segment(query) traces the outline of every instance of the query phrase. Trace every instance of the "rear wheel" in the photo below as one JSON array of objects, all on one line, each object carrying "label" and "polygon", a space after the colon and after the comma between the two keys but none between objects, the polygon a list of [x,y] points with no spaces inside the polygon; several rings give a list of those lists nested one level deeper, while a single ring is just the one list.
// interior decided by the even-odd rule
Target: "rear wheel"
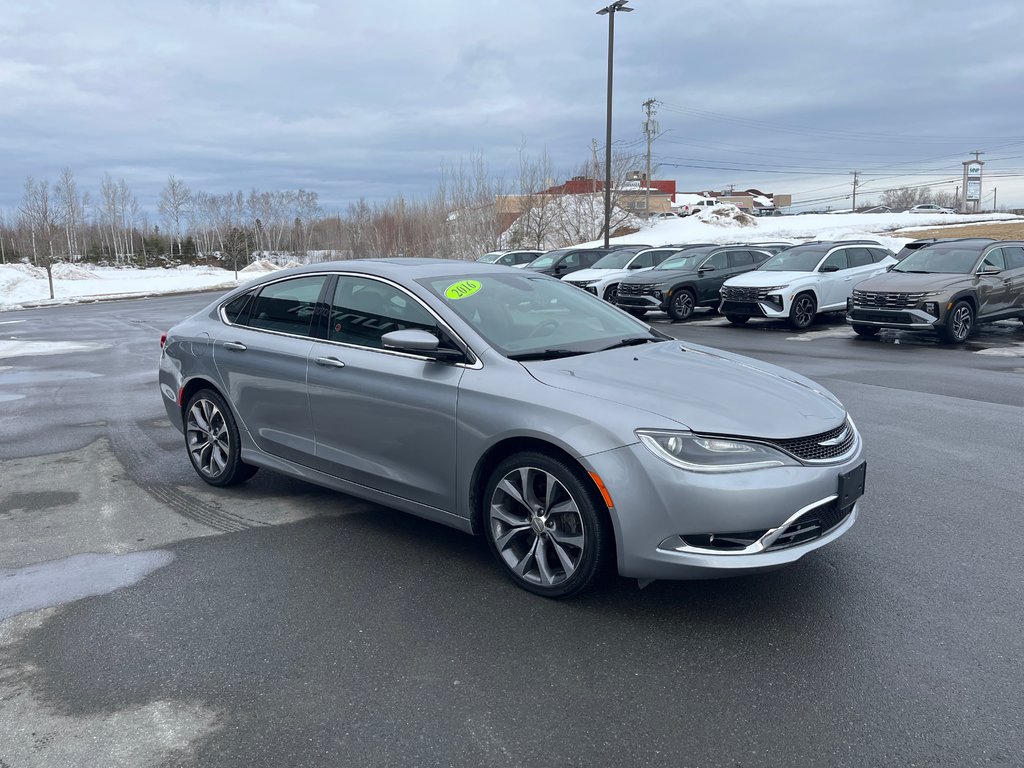
[{"label": "rear wheel", "polygon": [[187,405],[185,413],[185,440],[189,458],[197,474],[210,485],[221,487],[239,484],[250,478],[259,469],[240,460],[240,439],[235,421],[228,405],[218,393],[210,389],[203,389],[192,396]]},{"label": "rear wheel", "polygon": [[947,317],[946,324],[938,329],[940,337],[945,343],[958,344],[963,343],[969,337],[974,325],[974,311],[970,303],[964,300],[959,300],[953,307]]},{"label": "rear wheel", "polygon": [[750,319],[750,315],[736,314],[726,314],[725,316],[728,322],[732,324],[737,326],[744,325]]},{"label": "rear wheel", "polygon": [[643,318],[647,313],[647,309],[635,308],[627,308],[626,311],[633,316],[637,318]]},{"label": "rear wheel", "polygon": [[791,327],[797,330],[802,330],[807,328],[813,323],[816,312],[816,301],[813,295],[809,293],[802,293],[795,298],[790,310],[789,321]]},{"label": "rear wheel", "polygon": [[670,318],[674,321],[684,321],[690,318],[694,312],[695,304],[695,299],[693,293],[687,289],[680,289],[673,294],[669,302],[667,311]]},{"label": "rear wheel", "polygon": [[509,457],[496,467],[489,480],[484,495],[485,534],[491,550],[513,582],[531,592],[550,598],[564,598],[578,593],[594,585],[604,573],[612,553],[612,540],[601,497],[578,468],[552,456],[535,452],[524,452]]},{"label": "rear wheel", "polygon": [[852,327],[853,331],[858,335],[864,337],[872,337],[877,335],[880,329],[877,327],[857,324],[853,324]]}]

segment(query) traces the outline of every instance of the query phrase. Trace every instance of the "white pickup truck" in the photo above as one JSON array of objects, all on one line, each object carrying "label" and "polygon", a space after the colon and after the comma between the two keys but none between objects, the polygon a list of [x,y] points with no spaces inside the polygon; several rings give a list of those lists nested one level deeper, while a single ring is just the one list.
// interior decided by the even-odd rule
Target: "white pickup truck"
[{"label": "white pickup truck", "polygon": [[722,204],[718,200],[711,198],[705,198],[693,203],[685,204],[678,208],[678,214],[685,217],[695,214],[701,211],[713,208]]}]

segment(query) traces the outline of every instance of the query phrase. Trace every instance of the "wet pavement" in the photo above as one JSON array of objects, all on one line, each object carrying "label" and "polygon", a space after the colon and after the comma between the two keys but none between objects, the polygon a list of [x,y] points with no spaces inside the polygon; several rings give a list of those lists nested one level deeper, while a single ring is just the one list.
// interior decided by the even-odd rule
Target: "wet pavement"
[{"label": "wet pavement", "polygon": [[1014,351],[1024,343],[1024,324],[987,325],[962,349],[896,333],[863,340],[829,317],[802,334],[769,322],[734,328],[716,316],[676,325],[651,316],[657,327],[683,339],[749,354],[808,374],[842,397],[866,439],[870,469],[861,518],[848,536],[787,569],[763,576],[708,582],[657,582],[643,590],[620,578],[574,602],[548,602],[516,589],[503,578],[481,542],[453,530],[264,471],[239,488],[211,489],[194,477],[178,434],[166,420],[155,381],[160,331],[211,299],[193,296],[5,313],[0,322],[0,767],[349,765],[486,766],[1020,766],[1024,745],[1021,711],[1024,588],[1018,519],[1024,490],[1024,365]]}]

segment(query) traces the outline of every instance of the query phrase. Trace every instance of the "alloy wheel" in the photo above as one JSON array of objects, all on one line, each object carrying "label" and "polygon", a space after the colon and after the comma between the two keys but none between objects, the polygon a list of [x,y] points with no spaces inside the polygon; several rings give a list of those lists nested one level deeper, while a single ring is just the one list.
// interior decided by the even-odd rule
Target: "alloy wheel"
[{"label": "alloy wheel", "polygon": [[807,328],[813,321],[815,310],[815,304],[813,299],[807,295],[800,295],[795,301],[792,312],[793,325],[798,328]]},{"label": "alloy wheel", "polygon": [[954,308],[950,321],[951,329],[953,338],[958,342],[966,340],[970,333],[972,325],[972,311],[966,303],[962,303]]},{"label": "alloy wheel", "polygon": [[562,482],[551,473],[537,467],[525,466],[509,471],[496,485],[489,506],[489,522],[493,543],[499,555],[514,574],[525,581],[543,587],[557,587],[573,576],[583,559],[587,542],[581,508]]},{"label": "alloy wheel", "polygon": [[196,399],[189,410],[186,427],[186,439],[189,453],[195,467],[205,476],[213,478],[223,474],[231,457],[228,428],[223,415],[216,403],[206,399]]},{"label": "alloy wheel", "polygon": [[694,301],[692,296],[689,291],[684,289],[677,292],[672,298],[670,308],[670,314],[674,320],[686,320],[691,316],[694,310]]}]

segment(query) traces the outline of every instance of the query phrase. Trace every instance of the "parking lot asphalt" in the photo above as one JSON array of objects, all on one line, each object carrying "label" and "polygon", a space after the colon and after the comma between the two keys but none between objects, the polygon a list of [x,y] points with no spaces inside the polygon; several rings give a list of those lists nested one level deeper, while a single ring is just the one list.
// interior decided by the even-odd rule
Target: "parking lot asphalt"
[{"label": "parking lot asphalt", "polygon": [[713,314],[675,325],[654,314],[654,326],[686,341],[719,347],[792,368],[830,388],[846,403],[868,446],[868,486],[858,523],[846,537],[783,570],[755,577],[703,582],[657,582],[643,589],[622,578],[570,602],[549,602],[514,588],[491,561],[482,541],[401,513],[263,471],[241,488],[209,489],[192,473],[179,433],[167,422],[155,382],[160,332],[212,299],[196,295],[2,313],[0,326],[0,766],[612,766],[1021,766],[1024,762],[1021,508],[1024,495],[1024,324],[984,326],[965,348],[948,348],[927,337],[892,333],[861,340],[836,318],[824,318],[802,335],[770,322],[734,328]]}]

